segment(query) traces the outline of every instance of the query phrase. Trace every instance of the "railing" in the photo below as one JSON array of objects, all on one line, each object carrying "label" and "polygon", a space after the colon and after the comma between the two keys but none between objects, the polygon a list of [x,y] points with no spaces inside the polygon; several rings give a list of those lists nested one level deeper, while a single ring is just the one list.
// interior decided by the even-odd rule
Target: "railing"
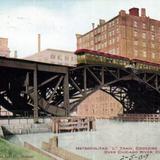
[{"label": "railing", "polygon": [[[5,125],[18,124],[16,125],[21,124],[29,124],[34,122],[34,118],[32,113],[31,115],[31,112],[23,111],[18,111],[16,112],[21,114],[17,114],[16,115],[10,114],[11,113],[7,111],[3,111],[3,114],[0,115],[0,125]],[[49,118],[51,119],[51,115],[47,115],[43,113],[39,112],[39,118],[38,116],[39,122],[40,123],[45,123],[45,121],[48,117]],[[24,113],[22,114],[20,113]]]},{"label": "railing", "polygon": [[82,131],[86,131],[95,130],[95,119],[91,117],[56,117],[54,118],[53,119],[52,130],[54,133],[65,132],[71,132]]},{"label": "railing", "polygon": [[160,122],[160,114],[120,114],[122,115],[118,115],[118,117],[115,117],[115,119],[123,121],[138,121],[153,122]]}]

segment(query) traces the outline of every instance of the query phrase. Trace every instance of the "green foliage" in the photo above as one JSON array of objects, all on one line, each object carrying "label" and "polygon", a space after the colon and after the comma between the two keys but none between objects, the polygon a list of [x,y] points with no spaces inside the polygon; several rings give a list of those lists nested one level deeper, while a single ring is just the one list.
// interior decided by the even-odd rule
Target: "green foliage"
[{"label": "green foliage", "polygon": [[0,160],[48,160],[50,159],[42,155],[35,152],[29,150],[25,148],[17,146],[13,144],[12,144],[5,140],[0,138]]}]

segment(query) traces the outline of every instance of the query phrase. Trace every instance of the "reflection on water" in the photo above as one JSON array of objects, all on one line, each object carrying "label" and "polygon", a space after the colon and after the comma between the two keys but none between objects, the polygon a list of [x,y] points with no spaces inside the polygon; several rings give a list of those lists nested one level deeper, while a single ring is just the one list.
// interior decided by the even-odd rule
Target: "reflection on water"
[{"label": "reflection on water", "polygon": [[[125,160],[129,159],[138,160],[156,160],[160,159],[160,152],[156,154],[154,153],[160,151],[160,122],[122,122],[106,120],[97,120],[96,123],[97,131],[89,132],[63,133],[58,135],[59,139],[59,146],[68,150],[89,158],[93,160]],[[19,143],[23,144],[24,141],[26,141],[40,147],[42,141],[47,141],[55,134],[51,133],[42,133],[40,134],[19,135],[10,138],[10,141]],[[147,148],[149,152],[150,150],[153,153],[144,152],[138,153],[143,150],[146,151]]]}]

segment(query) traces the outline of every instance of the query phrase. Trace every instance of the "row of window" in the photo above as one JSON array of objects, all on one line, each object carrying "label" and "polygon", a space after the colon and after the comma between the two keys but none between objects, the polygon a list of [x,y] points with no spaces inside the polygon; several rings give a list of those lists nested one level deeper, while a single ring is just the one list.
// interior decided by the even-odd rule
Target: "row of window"
[{"label": "row of window", "polygon": [[[154,32],[156,30],[156,26],[154,26],[153,24],[149,26],[151,27],[149,28],[151,32],[152,30]],[[139,26],[138,22],[137,21],[133,21],[133,27],[138,28]],[[146,23],[142,23],[141,25],[142,29],[148,29],[148,27]],[[158,29],[160,33],[160,26]]]},{"label": "row of window", "polygon": [[104,24],[106,25],[100,26],[94,30],[94,33],[97,34],[105,31],[109,28],[113,28],[115,26],[119,23],[119,19],[117,19],[110,21],[111,22]]},{"label": "row of window", "polygon": [[[133,45],[136,46],[140,45],[141,43],[141,46],[145,48],[150,46],[152,48],[156,48],[156,45],[155,43],[141,42],[139,44],[139,42],[135,40],[134,42],[133,40]],[[157,47],[160,47],[159,44]]]},{"label": "row of window", "polygon": [[75,61],[77,59],[73,56],[65,55],[66,56],[60,55],[56,55],[52,54],[50,57],[50,59],[58,60],[63,61],[61,60],[70,61]]},{"label": "row of window", "polygon": [[[137,57],[140,55],[142,55],[145,59],[147,56],[147,51],[144,50],[140,52],[136,49],[134,49],[134,56]],[[151,58],[154,59],[156,58],[156,53],[154,52],[151,53]]]},{"label": "row of window", "polygon": [[[107,36],[110,37],[117,35],[119,32],[119,28],[116,28],[116,29],[109,32],[103,33],[99,35],[95,36],[95,38],[93,38],[93,36],[92,37],[86,36],[79,39],[78,41],[80,44],[85,43],[89,41],[90,41],[92,40],[90,39],[95,39],[95,43],[96,42],[107,39]],[[93,35],[93,33],[91,34]]]},{"label": "row of window", "polygon": [[[148,34],[144,32],[142,33],[137,32],[139,31],[134,31],[133,34],[134,37],[139,37],[141,35],[142,38],[145,39],[148,37],[153,41],[157,40],[156,39],[156,38],[155,34]],[[160,42],[160,37],[159,40]]]},{"label": "row of window", "polygon": [[[94,44],[94,43],[99,46],[101,47],[98,47],[99,49],[104,48],[110,45],[112,45],[119,42],[119,37],[118,36],[116,37],[110,38],[108,42],[106,38],[107,38],[104,34],[103,36],[99,36],[95,37],[95,39],[87,42],[85,43],[79,44],[81,48],[88,48],[95,45]],[[93,41],[95,40],[95,42]],[[102,42],[103,41],[105,42]],[[98,43],[100,44],[97,44]]]}]

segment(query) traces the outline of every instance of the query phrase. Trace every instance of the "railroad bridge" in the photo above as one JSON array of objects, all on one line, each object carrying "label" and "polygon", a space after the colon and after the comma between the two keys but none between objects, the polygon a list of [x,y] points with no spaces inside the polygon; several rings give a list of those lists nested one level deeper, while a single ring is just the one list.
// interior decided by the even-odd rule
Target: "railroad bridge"
[{"label": "railroad bridge", "polygon": [[76,67],[70,67],[32,61],[10,58],[0,57],[0,105],[13,113],[14,116],[19,115],[23,116],[25,113],[29,113],[30,115],[34,115],[35,121],[37,121],[39,113],[49,113],[56,116],[66,116],[71,112],[87,97],[96,91],[101,90],[111,95],[122,104],[124,113],[159,113],[160,107],[160,74],[155,72],[138,70],[131,68],[121,68],[109,65],[80,65]]}]

